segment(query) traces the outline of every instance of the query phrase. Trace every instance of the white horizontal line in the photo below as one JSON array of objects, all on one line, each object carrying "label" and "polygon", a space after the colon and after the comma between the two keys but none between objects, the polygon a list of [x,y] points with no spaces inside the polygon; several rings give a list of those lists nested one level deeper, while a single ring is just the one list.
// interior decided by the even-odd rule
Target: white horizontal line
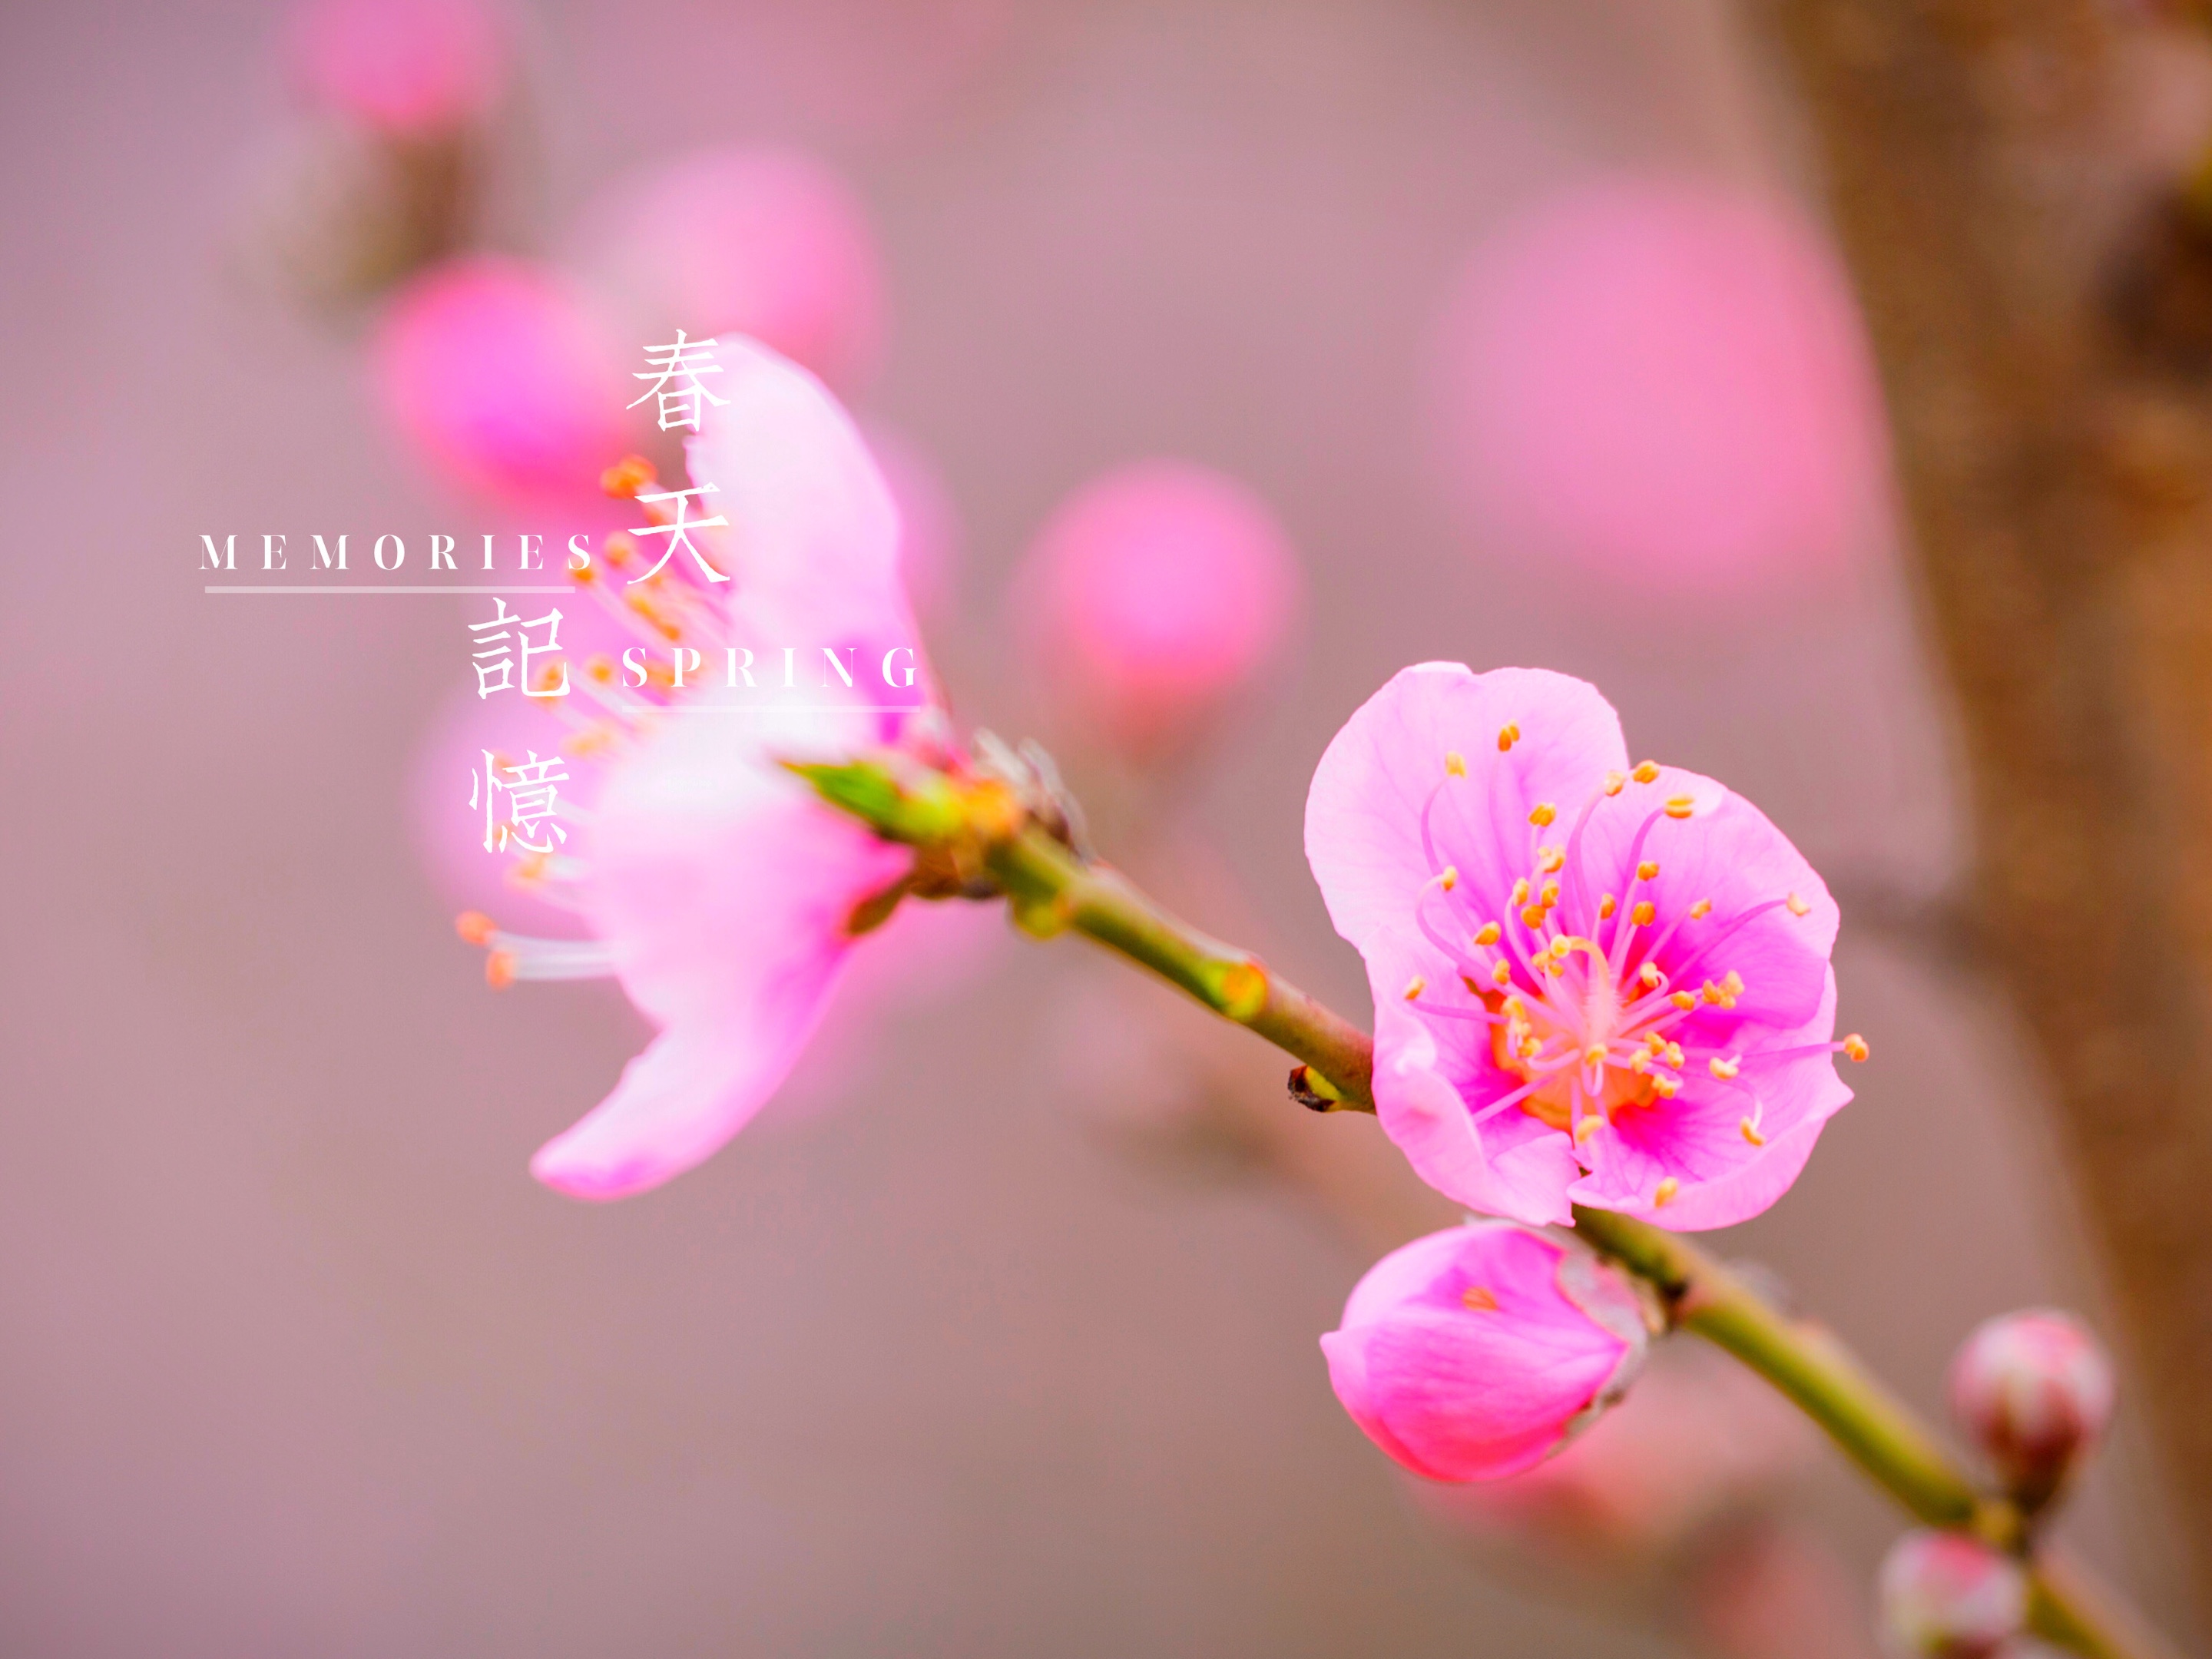
[{"label": "white horizontal line", "polygon": [[389,585],[316,585],[297,586],[205,585],[203,592],[209,594],[364,594],[528,593],[567,593],[574,590],[568,585],[398,586]]}]

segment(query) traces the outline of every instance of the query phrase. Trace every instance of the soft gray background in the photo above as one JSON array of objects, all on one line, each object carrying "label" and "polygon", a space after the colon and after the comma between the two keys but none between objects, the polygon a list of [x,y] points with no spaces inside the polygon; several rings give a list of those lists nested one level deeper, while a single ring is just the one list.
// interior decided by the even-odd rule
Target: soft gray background
[{"label": "soft gray background", "polygon": [[[665,1193],[611,1209],[572,1206],[527,1182],[527,1152],[599,1095],[641,1029],[610,991],[555,986],[492,997],[409,854],[402,814],[409,751],[460,669],[449,600],[208,601],[192,569],[201,530],[470,528],[380,430],[350,346],[236,283],[223,252],[243,176],[283,112],[264,5],[9,7],[1,27],[0,483],[12,580],[0,624],[0,1650],[12,1655],[1637,1655],[1656,1644],[1484,1579],[1424,1529],[1329,1394],[1315,1343],[1364,1261],[1278,1196],[1157,1183],[1109,1157],[1056,1098],[1033,1030],[1082,971],[1079,946],[1040,947],[969,1000],[911,1025],[895,1087],[799,1123],[769,1124]],[[768,134],[816,143],[852,171],[879,220],[891,279],[892,347],[873,404],[937,454],[969,526],[968,613],[946,652],[973,710],[1018,730],[985,629],[1003,568],[1059,495],[1103,464],[1167,450],[1233,469],[1277,503],[1309,562],[1320,625],[1300,672],[1207,780],[1204,815],[1267,896],[1288,971],[1351,1005],[1361,984],[1304,873],[1298,813],[1312,761],[1346,711],[1406,660],[1538,661],[1599,679],[1644,750],[1729,778],[1832,869],[1929,888],[1956,860],[1944,729],[1891,558],[1779,611],[1668,619],[1480,558],[1437,507],[1419,424],[1421,338],[1456,256],[1486,222],[1593,166],[1642,161],[1786,183],[1766,98],[1717,10],[1686,0],[1096,4],[1012,10],[957,75],[883,44],[893,8],[605,3],[545,6],[533,32],[544,149],[510,214],[543,233],[617,170],[686,142]],[[1742,1237],[1924,1405],[1965,1327],[2007,1304],[2095,1297],[2038,1135],[2035,1072],[2000,1012],[1960,975],[1845,923],[1844,1015],[1878,1050],[1796,1193]],[[2077,1519],[2089,1550],[2156,1600],[2161,1558],[2124,1475],[2125,1446]],[[1863,1572],[1894,1522],[1839,1474],[1815,1495]],[[797,71],[889,55],[889,91],[855,98]]]}]

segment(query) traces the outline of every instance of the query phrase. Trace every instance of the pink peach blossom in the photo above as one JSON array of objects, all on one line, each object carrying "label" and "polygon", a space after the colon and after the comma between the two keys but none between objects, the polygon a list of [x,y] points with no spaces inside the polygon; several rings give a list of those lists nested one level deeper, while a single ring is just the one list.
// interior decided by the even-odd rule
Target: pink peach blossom
[{"label": "pink peach blossom", "polygon": [[586,215],[575,240],[578,261],[621,306],[639,339],[669,340],[678,325],[696,339],[726,331],[753,337],[848,392],[866,381],[880,353],[884,327],[884,282],[875,235],[866,210],[851,185],[823,162],[801,151],[726,146],[685,155],[618,184]]},{"label": "pink peach blossom", "polygon": [[[714,676],[679,691],[660,679],[633,692],[617,676],[586,672],[563,714],[580,726],[571,741],[604,757],[592,813],[574,844],[527,865],[526,879],[582,916],[586,940],[528,938],[465,917],[467,931],[489,946],[494,980],[613,976],[660,1031],[600,1104],[540,1150],[531,1166],[540,1181],[581,1199],[611,1199],[644,1190],[692,1167],[725,1144],[780,1086],[816,1028],[856,939],[857,911],[896,886],[911,856],[823,805],[782,761],[836,758],[910,739],[927,720],[936,697],[925,665],[896,705],[863,678],[850,690],[833,678],[767,706],[726,691]],[[600,597],[657,652],[676,644],[717,661],[732,647],[777,661],[786,643],[853,650],[863,664],[919,647],[898,576],[898,524],[887,491],[858,429],[814,377],[757,344],[726,335],[719,347],[720,405],[689,448],[692,478],[714,483],[730,529],[703,539],[728,592],[682,559],[638,586],[626,586],[634,557],[580,584],[582,597]]]},{"label": "pink peach blossom", "polygon": [[1881,416],[1871,360],[1840,264],[1821,238],[1787,207],[1699,180],[1633,176],[1603,180],[1544,201],[1497,230],[1471,257],[1447,307],[1434,365],[1447,468],[1484,545],[1551,562],[1562,560],[1649,591],[1735,589],[1838,567],[1881,535],[1887,495]]},{"label": "pink peach blossom", "polygon": [[313,103],[387,137],[416,139],[446,135],[486,115],[501,89],[507,69],[501,26],[486,7],[471,0],[313,0],[293,15],[289,47],[295,75]]},{"label": "pink peach blossom", "polygon": [[601,471],[624,447],[622,410],[632,393],[623,375],[618,352],[576,292],[550,270],[517,260],[487,257],[453,261],[417,278],[395,296],[380,321],[371,349],[372,371],[386,410],[401,435],[432,465],[462,487],[507,501],[531,504],[586,498]]},{"label": "pink peach blossom", "polygon": [[2075,1462],[2101,1437],[2113,1411],[2114,1380],[2111,1363],[2095,1337],[2079,1319],[2058,1310],[2035,1310],[2001,1316],[1978,1326],[1956,1355],[1948,1378],[1954,1414],[2014,1488],[2046,1496]]},{"label": "pink peach blossom", "polygon": [[2027,1608],[2027,1578],[2019,1564],[1968,1534],[1918,1529],[1902,1536],[1884,1560],[1878,1579],[1881,1624],[1889,1646],[1900,1656],[1925,1655],[1933,1659],[1993,1659],[2023,1628]]},{"label": "pink peach blossom", "polygon": [[1382,1126],[1431,1185],[1474,1209],[1535,1223],[1568,1221],[1572,1203],[1627,1212],[1680,1231],[1717,1227],[1759,1213],[1796,1179],[1826,1118],[1851,1098],[1832,1063],[1834,1049],[1865,1054],[1856,1036],[1835,1043],[1832,951],[1838,915],[1820,877],[1759,810],[1711,779],[1647,762],[1632,768],[1614,711],[1589,684],[1547,672],[1430,663],[1402,671],[1353,715],[1328,748],[1310,787],[1306,849],[1337,930],[1364,955],[1376,1006],[1374,1091]]},{"label": "pink peach blossom", "polygon": [[1015,589],[1016,618],[1032,665],[1051,694],[1086,728],[1109,744],[1143,756],[1200,727],[1255,677],[1285,641],[1302,607],[1303,578],[1297,559],[1273,513],[1253,492],[1231,477],[1185,462],[1158,460],[1126,466],[1091,481],[1057,509],[1028,551]]},{"label": "pink peach blossom", "polygon": [[1346,1303],[1341,1328],[1321,1339],[1334,1389],[1348,1413],[1375,1443],[1407,1468],[1433,1480],[1458,1482],[1497,1479],[1528,1469],[1563,1445],[1625,1392],[1643,1363],[1648,1336],[1637,1298],[1626,1282],[1584,1247],[1505,1222],[1474,1222],[1425,1237],[1387,1255],[1364,1276]]}]

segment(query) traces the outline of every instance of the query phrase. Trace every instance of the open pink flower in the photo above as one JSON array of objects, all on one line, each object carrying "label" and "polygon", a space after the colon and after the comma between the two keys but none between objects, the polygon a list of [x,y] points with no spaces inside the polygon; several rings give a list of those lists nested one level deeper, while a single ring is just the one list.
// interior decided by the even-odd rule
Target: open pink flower
[{"label": "open pink flower", "polygon": [[[684,686],[665,667],[641,688],[604,662],[576,677],[559,710],[578,726],[569,747],[605,757],[592,818],[556,856],[532,858],[525,873],[538,890],[580,910],[592,936],[585,941],[523,938],[466,917],[466,931],[489,946],[493,980],[612,975],[661,1030],[599,1105],[538,1152],[531,1167],[540,1181],[582,1199],[613,1199],[650,1188],[696,1164],[729,1140],[781,1085],[814,1030],[855,939],[856,913],[901,881],[911,856],[823,805],[781,761],[837,757],[904,741],[935,702],[899,579],[896,514],[863,439],[836,401],[810,374],[757,344],[726,335],[719,346],[720,405],[689,448],[691,475],[720,492],[704,499],[730,520],[727,533],[700,538],[720,584],[682,554],[633,586],[636,554],[580,583],[582,596],[599,596],[665,665],[671,650],[688,652]],[[725,684],[731,653],[779,670],[788,646],[813,667],[784,693],[780,672],[763,672],[769,697]],[[851,688],[823,667],[824,647],[860,665]],[[888,693],[869,674],[888,657],[897,667]]]},{"label": "open pink flower", "polygon": [[1354,714],[1323,755],[1308,799],[1306,850],[1338,931],[1363,952],[1376,1004],[1375,1094],[1382,1126],[1433,1187],[1475,1209],[1534,1222],[1567,1222],[1573,1202],[1631,1213],[1682,1231],[1722,1226],[1759,1213],[1789,1188],[1827,1118],[1851,1098],[1834,1071],[1832,1051],[1866,1052],[1856,1036],[1835,1043],[1832,951],[1838,914],[1819,876],[1758,809],[1710,779],[1648,762],[1631,767],[1615,712],[1589,684],[1542,671],[1431,663],[1404,670]]},{"label": "open pink flower", "polygon": [[1500,1478],[1529,1468],[1556,1450],[1625,1392],[1643,1364],[1648,1336],[1636,1296],[1623,1279],[1584,1247],[1506,1223],[1479,1222],[1429,1235],[1385,1256],[1363,1278],[1346,1303],[1341,1328],[1321,1339],[1334,1389],[1348,1413],[1373,1441],[1403,1466],[1431,1480],[1460,1482]]}]

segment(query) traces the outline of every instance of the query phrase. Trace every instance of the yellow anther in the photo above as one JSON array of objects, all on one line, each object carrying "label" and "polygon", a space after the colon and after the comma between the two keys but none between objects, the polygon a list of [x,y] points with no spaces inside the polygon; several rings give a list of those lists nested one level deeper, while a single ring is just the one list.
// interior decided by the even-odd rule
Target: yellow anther
[{"label": "yellow anther", "polygon": [[1555,961],[1564,961],[1572,947],[1571,941],[1565,935],[1553,938],[1548,948],[1550,957]]},{"label": "yellow anther", "polygon": [[1731,969],[1727,972],[1721,982],[1721,988],[1724,994],[1732,999],[1741,995],[1746,988],[1744,981],[1735,970]]},{"label": "yellow anther", "polygon": [[1447,866],[1440,875],[1440,884],[1443,889],[1447,891],[1452,890],[1457,884],[1459,878],[1455,866]]},{"label": "yellow anther", "polygon": [[1533,929],[1541,927],[1547,913],[1540,903],[1531,903],[1523,908],[1520,914],[1521,919],[1526,926]]},{"label": "yellow anther", "polygon": [[1638,978],[1648,988],[1656,988],[1664,975],[1655,963],[1647,961],[1639,969]]},{"label": "yellow anther", "polygon": [[1496,1311],[1500,1305],[1494,1293],[1484,1286],[1469,1285],[1462,1293],[1462,1304],[1471,1310],[1486,1311]]},{"label": "yellow anther", "polygon": [[1511,966],[1507,961],[1501,960],[1493,966],[1491,975],[1494,984],[1501,988],[1511,983]]},{"label": "yellow anther", "polygon": [[1869,1059],[1870,1053],[1869,1046],[1863,1036],[1856,1033],[1850,1033],[1843,1041],[1843,1048],[1848,1058],[1856,1062],[1863,1062]]},{"label": "yellow anther", "polygon": [[1636,873],[1638,879],[1647,881],[1655,879],[1658,876],[1660,866],[1656,861],[1646,860],[1638,864]]},{"label": "yellow anther", "polygon": [[1494,921],[1486,922],[1473,936],[1473,943],[1478,946],[1488,946],[1495,944],[1502,935],[1499,924]]},{"label": "yellow anther", "polygon": [[1616,908],[1616,901],[1613,895],[1607,894],[1601,896],[1598,915],[1601,920],[1610,919]]},{"label": "yellow anther", "polygon": [[1603,793],[1608,797],[1617,796],[1620,793],[1627,780],[1626,775],[1618,771],[1608,771],[1604,775],[1602,785]]},{"label": "yellow anther", "polygon": [[1633,1054],[1627,1066],[1632,1072],[1639,1075],[1647,1074],[1652,1056],[1648,1050],[1639,1049]]},{"label": "yellow anther", "polygon": [[1523,1041],[1519,1048],[1519,1056],[1524,1060],[1531,1060],[1534,1058],[1542,1045],[1532,1036]]},{"label": "yellow anther", "polygon": [[1536,866],[1542,873],[1548,874],[1555,873],[1564,866],[1565,854],[1561,848],[1552,845],[1540,848]]},{"label": "yellow anther", "polygon": [[1684,991],[1677,991],[1670,994],[1669,1000],[1676,1008],[1685,1011],[1688,1011],[1696,1006],[1697,999],[1692,994]]},{"label": "yellow anther", "polygon": [[1525,904],[1528,901],[1531,885],[1526,878],[1516,878],[1511,894],[1511,904],[1516,908]]},{"label": "yellow anther", "polygon": [[1727,994],[1709,979],[1701,988],[1700,994],[1706,1004],[1717,1006],[1723,1002]]},{"label": "yellow anther", "polygon": [[1747,1116],[1740,1121],[1739,1129],[1743,1138],[1753,1146],[1763,1146],[1766,1141],[1750,1117]]},{"label": "yellow anther", "polygon": [[1547,880],[1544,884],[1539,895],[1539,901],[1547,908],[1555,907],[1559,902],[1561,890],[1559,882]]},{"label": "yellow anther", "polygon": [[1577,1123],[1573,1133],[1573,1138],[1577,1145],[1588,1142],[1604,1125],[1604,1119],[1599,1115],[1592,1114],[1583,1117]]},{"label": "yellow anther", "polygon": [[1416,975],[1410,979],[1403,993],[1404,999],[1410,1001],[1418,999],[1425,988],[1425,981],[1422,976]]},{"label": "yellow anther", "polygon": [[1689,818],[1693,811],[1695,804],[1692,797],[1686,794],[1671,797],[1664,804],[1665,813],[1669,818],[1678,820]]},{"label": "yellow anther", "polygon": [[1713,908],[1713,902],[1709,898],[1702,898],[1693,903],[1687,911],[1687,915],[1690,920],[1699,920],[1711,912]]},{"label": "yellow anther", "polygon": [[1736,1061],[1716,1056],[1709,1060],[1709,1071],[1715,1079],[1723,1080],[1732,1079],[1738,1075],[1741,1065]]},{"label": "yellow anther", "polygon": [[1644,1040],[1648,1052],[1654,1055],[1664,1054],[1667,1040],[1657,1032],[1647,1032]]},{"label": "yellow anther", "polygon": [[1661,1074],[1656,1074],[1651,1077],[1651,1084],[1654,1092],[1662,1098],[1672,1099],[1680,1091],[1680,1084],[1679,1078]]},{"label": "yellow anther", "polygon": [[1464,778],[1468,775],[1467,763],[1464,756],[1457,750],[1447,751],[1445,758],[1445,769],[1449,775]]},{"label": "yellow anther", "polygon": [[1522,736],[1521,731],[1516,724],[1508,723],[1500,729],[1498,738],[1498,747],[1501,752],[1508,751]]},{"label": "yellow anther", "polygon": [[1656,917],[1656,907],[1650,901],[1638,902],[1631,909],[1630,918],[1632,924],[1638,927],[1650,926]]},{"label": "yellow anther", "polygon": [[1516,995],[1505,999],[1502,1004],[1502,1011],[1511,1019],[1517,1022],[1526,1020],[1526,1004]]},{"label": "yellow anther", "polygon": [[1678,1178],[1670,1176],[1662,1179],[1654,1189],[1653,1199],[1654,1207],[1662,1207],[1673,1200],[1680,1189]]},{"label": "yellow anther", "polygon": [[1551,803],[1540,803],[1528,813],[1528,820],[1531,824],[1539,828],[1547,827],[1557,818],[1556,808]]},{"label": "yellow anther", "polygon": [[1786,907],[1793,916],[1802,917],[1808,914],[1811,907],[1808,902],[1794,891],[1787,896]]},{"label": "yellow anther", "polygon": [[1685,1064],[1685,1056],[1684,1052],[1678,1042],[1670,1042],[1667,1047],[1665,1057],[1668,1065],[1679,1071]]},{"label": "yellow anther", "polygon": [[1647,760],[1634,767],[1632,775],[1638,783],[1648,784],[1656,781],[1661,770],[1656,763]]},{"label": "yellow anther", "polygon": [[1583,1057],[1585,1065],[1589,1066],[1597,1066],[1604,1064],[1607,1051],[1605,1044],[1594,1042],[1586,1047]]}]

